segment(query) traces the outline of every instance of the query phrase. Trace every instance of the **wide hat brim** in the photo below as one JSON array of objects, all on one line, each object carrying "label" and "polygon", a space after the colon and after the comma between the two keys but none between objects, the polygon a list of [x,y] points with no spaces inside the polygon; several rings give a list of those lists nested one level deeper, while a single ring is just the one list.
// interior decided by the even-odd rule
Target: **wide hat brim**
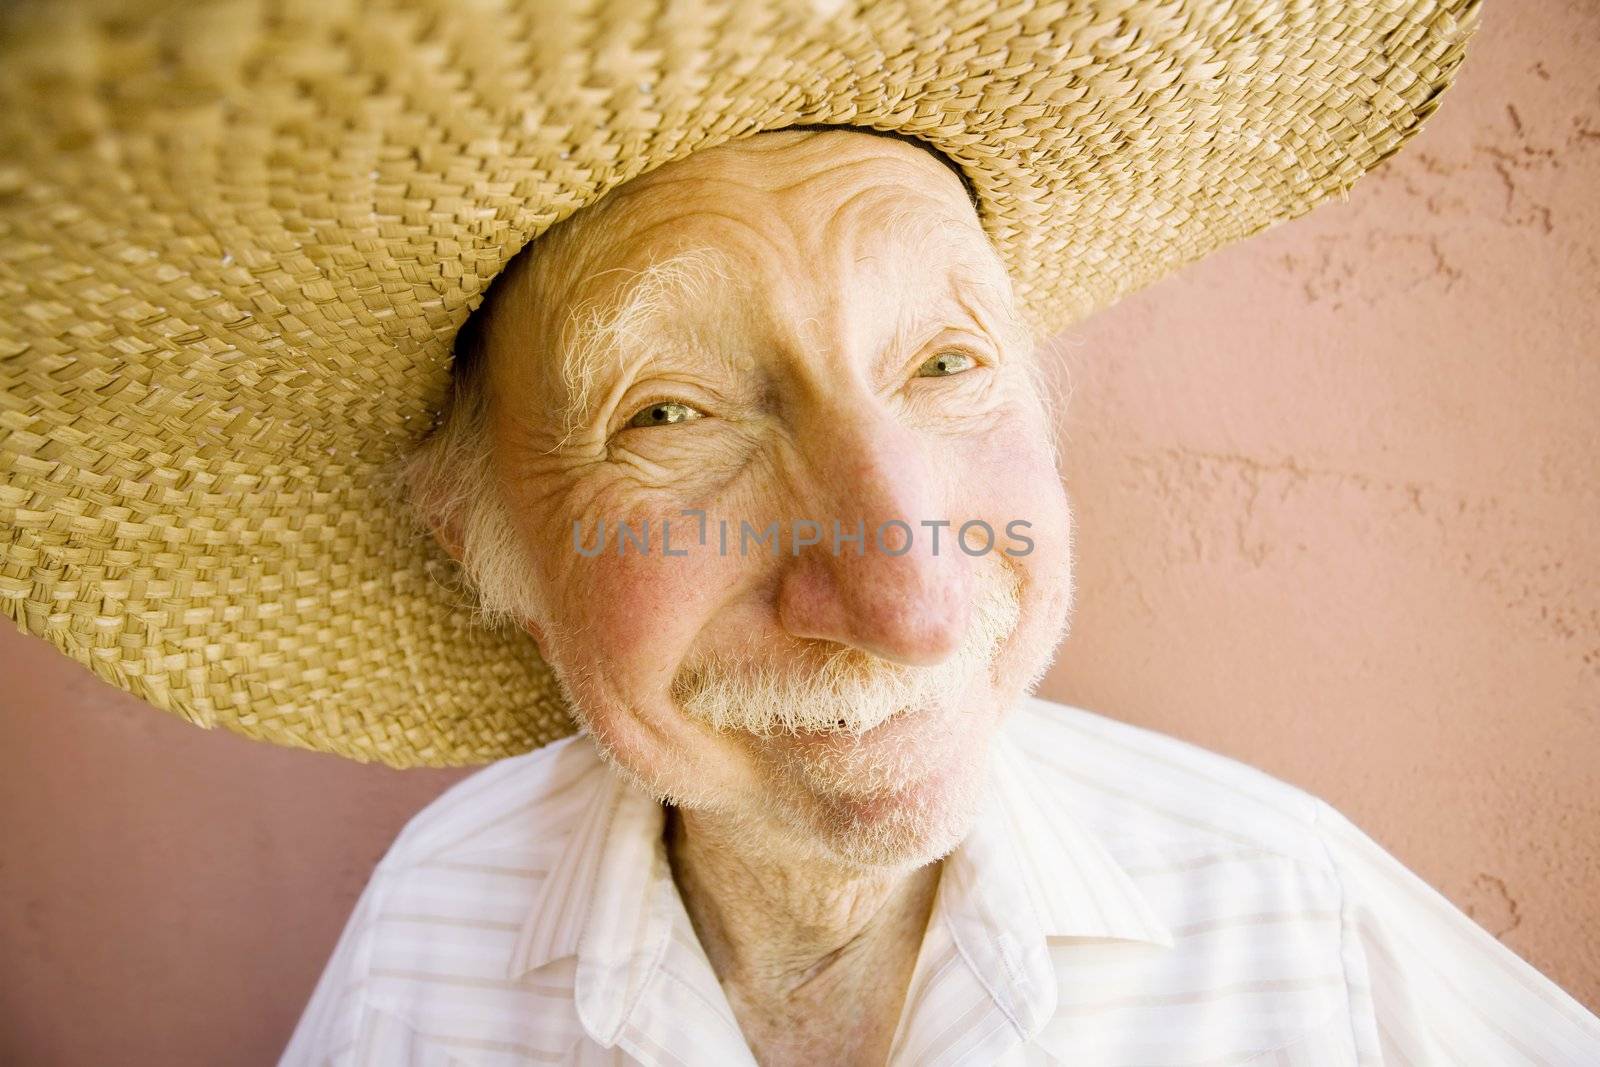
[{"label": "wide hat brim", "polygon": [[1416,132],[1452,79],[1477,18],[1477,0],[1103,0],[948,2],[705,0],[306,2],[8,4],[0,20],[0,601],[6,614],[118,686],[200,725],[393,766],[476,764],[527,751],[575,730],[557,686],[526,634],[474,624],[445,557],[397,506],[386,471],[429,430],[447,394],[452,337],[507,260],[556,221],[660,163],[755,132],[800,124],[856,125],[905,133],[941,149],[966,172],[1030,324],[1043,337],[1194,260],[1339,194]]}]

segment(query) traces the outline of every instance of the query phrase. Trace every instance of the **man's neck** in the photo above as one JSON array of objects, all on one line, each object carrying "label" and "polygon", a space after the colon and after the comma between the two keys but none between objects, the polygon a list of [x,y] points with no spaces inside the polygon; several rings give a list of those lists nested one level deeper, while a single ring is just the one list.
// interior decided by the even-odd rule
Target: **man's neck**
[{"label": "man's neck", "polygon": [[753,1048],[764,1053],[762,1063],[803,1062],[807,1055],[827,1054],[839,1057],[832,1062],[883,1063],[901,1010],[934,899],[941,866],[938,862],[908,871],[866,872],[783,850],[754,852],[740,845],[753,836],[719,816],[668,807],[665,833],[673,876],[697,934]]}]

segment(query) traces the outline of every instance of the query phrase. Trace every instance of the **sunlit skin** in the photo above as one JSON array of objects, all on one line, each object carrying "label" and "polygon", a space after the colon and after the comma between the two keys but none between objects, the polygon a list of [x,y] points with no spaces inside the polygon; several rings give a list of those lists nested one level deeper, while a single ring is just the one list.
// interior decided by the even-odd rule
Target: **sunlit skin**
[{"label": "sunlit skin", "polygon": [[[930,154],[904,143],[850,131],[767,133],[686,157],[632,181],[547,233],[495,309],[489,334],[492,444],[496,477],[534,562],[548,617],[525,621],[602,753],[637,784],[670,803],[667,838],[675,881],[747,1039],[763,1064],[884,1064],[934,896],[941,857],[960,843],[974,815],[993,733],[1048,661],[1071,613],[1070,518],[1051,449],[1051,424],[1027,368],[1032,351],[1003,325],[1012,290],[957,177]],[[1015,583],[1019,613],[993,660],[955,689],[861,733],[835,729],[766,736],[744,729],[716,730],[684,713],[671,689],[695,657],[719,654],[802,681],[832,652],[851,649],[862,670],[936,667],[962,646],[980,599],[1002,579]],[[556,360],[573,309],[615,307],[642,268],[690,249],[714,249],[719,266],[670,300],[663,316],[598,361],[587,415],[569,428],[557,414],[573,397]],[[923,527],[903,555],[847,546],[717,551],[716,520],[787,525],[798,516],[874,529],[886,520],[949,519],[937,556]],[[578,555],[572,530],[651,520],[650,550]],[[954,549],[951,531],[974,518],[1003,534],[994,551],[975,557]],[[1003,530],[1026,519],[1032,552],[1006,556]],[[705,509],[713,536],[698,546],[690,508]],[[661,521],[672,521],[674,556],[663,553]],[[977,280],[953,296],[952,271]]]}]

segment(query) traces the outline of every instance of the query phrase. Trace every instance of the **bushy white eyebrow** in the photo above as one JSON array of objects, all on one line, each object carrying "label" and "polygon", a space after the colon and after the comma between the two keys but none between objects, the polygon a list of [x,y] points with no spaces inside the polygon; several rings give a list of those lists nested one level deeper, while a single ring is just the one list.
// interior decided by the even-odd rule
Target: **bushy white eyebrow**
[{"label": "bushy white eyebrow", "polygon": [[[916,262],[927,262],[936,253],[930,246],[941,238],[971,246],[981,245],[988,269],[972,264],[953,265],[947,276],[958,301],[985,326],[993,326],[996,343],[1007,349],[1031,351],[1033,344],[1032,334],[1016,305],[1008,273],[991,244],[979,228],[948,215],[931,215],[926,211],[903,206],[891,212],[881,224],[881,229],[891,232],[910,252]],[[923,311],[914,305],[907,305],[899,318],[891,346],[892,352],[903,353],[911,342],[910,332],[921,324]],[[983,311],[993,314],[993,322],[983,322]]]},{"label": "bushy white eyebrow", "polygon": [[596,392],[615,353],[630,346],[647,346],[660,335],[654,323],[683,298],[704,296],[715,279],[730,280],[726,256],[712,247],[688,249],[636,271],[625,297],[609,309],[589,301],[569,313],[561,336],[558,372],[564,395],[557,413],[563,446],[584,425],[597,399]]}]

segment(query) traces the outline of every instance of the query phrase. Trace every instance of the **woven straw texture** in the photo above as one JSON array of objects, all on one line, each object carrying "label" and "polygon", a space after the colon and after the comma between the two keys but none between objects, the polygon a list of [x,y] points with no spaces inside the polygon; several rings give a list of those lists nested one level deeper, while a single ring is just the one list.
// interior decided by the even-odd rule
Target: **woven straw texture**
[{"label": "woven straw texture", "polygon": [[473,625],[442,554],[394,508],[383,470],[428,431],[446,396],[452,337],[504,263],[551,224],[646,169],[737,137],[800,123],[855,124],[908,133],[939,147],[967,171],[1030,322],[1043,337],[1190,261],[1339,194],[1416,132],[1452,78],[1476,20],[1477,0],[921,0],[698,0],[124,3],[7,3],[0,12],[0,599],[6,614],[118,686],[200,725],[395,766],[476,764],[527,751],[575,729],[549,674],[527,636]]}]

